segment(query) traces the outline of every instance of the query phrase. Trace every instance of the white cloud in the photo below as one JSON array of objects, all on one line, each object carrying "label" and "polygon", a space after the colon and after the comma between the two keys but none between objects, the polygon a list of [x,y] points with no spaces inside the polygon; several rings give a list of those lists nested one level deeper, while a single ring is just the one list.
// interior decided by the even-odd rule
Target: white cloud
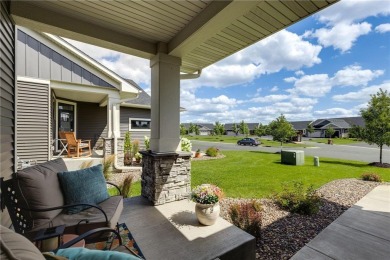
[{"label": "white cloud", "polygon": [[365,86],[369,83],[368,82],[382,75],[383,75],[384,71],[382,70],[376,70],[362,69],[361,66],[354,65],[352,66],[348,66],[343,69],[338,71],[335,75],[332,80],[334,85],[345,86]]},{"label": "white cloud", "polygon": [[357,38],[363,35],[368,34],[371,30],[371,24],[365,22],[357,24],[350,24],[340,23],[336,25],[331,28],[324,28],[318,29],[310,35],[317,38],[319,43],[325,47],[333,46],[334,49],[338,49],[342,52],[348,51],[353,45]]},{"label": "white cloud", "polygon": [[321,46],[313,44],[294,33],[283,30],[239,52],[234,54],[219,62],[204,69],[200,78],[193,80],[181,81],[187,87],[195,88],[205,86],[220,88],[250,83],[255,79],[266,73],[276,73],[283,69],[290,70],[298,70],[303,67],[310,67],[321,62],[319,55],[322,48]]},{"label": "white cloud", "polygon": [[375,31],[381,33],[383,33],[390,32],[390,23],[384,23],[386,24],[377,25],[379,26],[375,27]]},{"label": "white cloud", "polygon": [[250,100],[250,102],[265,103],[270,103],[277,102],[288,99],[291,96],[287,95],[266,95],[268,96],[258,97],[254,98]]},{"label": "white cloud", "polygon": [[149,60],[114,51],[72,40],[66,39],[70,43],[88,55],[119,75],[126,79],[131,79],[138,84],[144,84],[148,86],[150,85],[150,81],[151,75],[149,64]]},{"label": "white cloud", "polygon": [[376,85],[364,88],[358,91],[354,92],[350,92],[345,94],[335,95],[332,98],[333,100],[341,102],[349,102],[353,101],[366,102],[370,99],[370,95],[374,94],[378,92],[380,88],[384,90],[390,91],[390,82],[385,82],[379,85]]},{"label": "white cloud", "polygon": [[359,21],[371,16],[375,16],[386,15],[390,14],[390,5],[388,0],[343,0],[327,8],[320,12],[316,15],[321,22],[329,24],[336,24],[341,22],[346,23],[351,23],[355,21]]},{"label": "white cloud", "polygon": [[313,75],[306,75],[296,80],[294,84],[294,88],[289,90],[290,93],[298,95],[302,94],[303,95],[313,97],[319,97],[323,96],[329,92],[331,91],[332,85],[331,79],[329,78],[327,74],[315,74]]},{"label": "white cloud", "polygon": [[289,78],[284,78],[284,81],[288,83],[291,83],[297,81],[298,79],[294,77],[287,77]]},{"label": "white cloud", "polygon": [[319,116],[327,118],[328,117],[339,117],[343,116],[346,117],[357,116],[358,114],[358,110],[354,108],[350,109],[340,108],[329,108],[331,109],[320,110],[314,111],[314,114]]},{"label": "white cloud", "polygon": [[306,74],[301,70],[299,70],[295,72],[295,75],[300,76],[302,76]]},{"label": "white cloud", "polygon": [[278,86],[275,86],[271,88],[270,91],[271,92],[277,92],[279,90]]}]

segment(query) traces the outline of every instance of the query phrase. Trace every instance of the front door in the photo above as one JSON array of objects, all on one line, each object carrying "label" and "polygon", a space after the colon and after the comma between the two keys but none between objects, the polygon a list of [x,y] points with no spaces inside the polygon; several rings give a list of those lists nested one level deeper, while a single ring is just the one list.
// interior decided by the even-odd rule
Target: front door
[{"label": "front door", "polygon": [[[72,102],[64,101],[57,100],[57,134],[56,132],[57,139],[61,139],[59,135],[60,132],[76,132],[76,103]],[[57,153],[61,149],[62,145],[60,141],[59,141],[57,142],[56,143],[56,149]]]}]

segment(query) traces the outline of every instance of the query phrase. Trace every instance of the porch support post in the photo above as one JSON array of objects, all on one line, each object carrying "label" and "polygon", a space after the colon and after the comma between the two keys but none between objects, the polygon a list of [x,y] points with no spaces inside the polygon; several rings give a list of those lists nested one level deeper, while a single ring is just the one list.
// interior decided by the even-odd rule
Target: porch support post
[{"label": "porch support post", "polygon": [[151,71],[151,132],[150,147],[153,152],[174,152],[178,149],[180,142],[180,133],[179,129],[180,121],[180,71],[181,59],[179,58],[162,53],[159,53],[152,58],[150,63]]},{"label": "porch support post", "polygon": [[151,134],[150,145],[151,151],[141,152],[143,156],[143,164],[141,186],[142,187],[141,194],[155,205],[160,205],[169,202],[186,199],[190,191],[191,184],[190,161],[191,153],[178,152],[180,143],[180,133],[179,129],[180,121],[180,71],[181,59],[163,53],[159,53],[151,59],[151,97],[152,101],[151,108]]},{"label": "porch support post", "polygon": [[120,99],[115,97],[109,97],[107,103],[107,136],[108,138],[119,137],[120,135]]}]

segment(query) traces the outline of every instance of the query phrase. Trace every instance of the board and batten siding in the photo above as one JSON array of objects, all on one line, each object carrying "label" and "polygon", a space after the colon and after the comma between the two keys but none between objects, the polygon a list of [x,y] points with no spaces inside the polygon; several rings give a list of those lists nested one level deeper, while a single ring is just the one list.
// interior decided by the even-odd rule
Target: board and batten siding
[{"label": "board and batten siding", "polygon": [[107,107],[100,107],[98,103],[77,102],[77,129],[76,136],[78,139],[91,140],[91,145],[94,149],[98,149],[103,147],[103,138],[107,136]]},{"label": "board and batten siding", "polygon": [[[1,126],[0,163],[0,178],[9,179],[15,168],[15,160],[14,155],[15,147],[15,136],[14,132],[15,116],[14,108],[15,106],[15,57],[15,26],[9,11],[10,5],[10,1],[1,1],[0,6],[1,10],[0,29],[0,78],[1,82],[0,87],[0,108]],[[1,211],[1,225],[8,227],[11,227],[11,220],[6,208],[4,211]]]},{"label": "board and batten siding", "polygon": [[39,163],[47,162],[50,158],[50,120],[50,89],[48,84],[18,80],[16,91],[17,95],[16,102],[16,155],[22,160],[35,160]]},{"label": "board and batten siding", "polygon": [[[129,131],[129,119],[132,118],[151,118],[151,110],[149,109],[134,108],[128,107],[121,107],[120,112],[120,127],[121,137],[124,137],[126,132]],[[146,136],[150,137],[150,131],[130,131],[131,135],[131,140],[139,140],[141,149],[142,148],[144,148],[144,136]]]},{"label": "board and batten siding", "polygon": [[14,38],[15,32],[15,27],[9,13],[10,2],[1,1],[1,14],[0,29],[1,33],[0,44],[1,53],[0,58],[1,98],[0,104],[1,108],[1,159],[0,176],[7,179],[14,172],[14,123],[15,119],[14,114],[14,102],[15,70],[15,42]]},{"label": "board and batten siding", "polygon": [[75,62],[62,55],[33,37],[20,30],[17,30],[17,41],[16,46],[17,50],[16,63],[16,71],[18,76],[23,76],[43,79],[48,80],[54,80],[78,84],[91,85],[114,88],[113,86],[101,78],[82,67]]}]

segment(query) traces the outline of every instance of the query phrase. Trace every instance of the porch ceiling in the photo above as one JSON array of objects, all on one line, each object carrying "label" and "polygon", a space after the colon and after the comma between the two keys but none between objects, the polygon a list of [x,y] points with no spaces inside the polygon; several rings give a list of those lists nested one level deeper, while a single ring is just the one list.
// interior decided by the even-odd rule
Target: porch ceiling
[{"label": "porch ceiling", "polygon": [[84,102],[99,103],[107,97],[107,94],[91,92],[87,92],[71,90],[61,89],[53,89],[57,99],[63,99],[81,102]]},{"label": "porch ceiling", "polygon": [[279,1],[275,0],[239,1],[221,1],[205,0],[183,1],[70,1],[12,1],[11,12],[17,24],[39,30],[146,58],[150,58],[158,52],[162,52],[182,58],[181,72],[193,73],[214,63],[284,28],[330,5],[339,0],[301,0]]}]

